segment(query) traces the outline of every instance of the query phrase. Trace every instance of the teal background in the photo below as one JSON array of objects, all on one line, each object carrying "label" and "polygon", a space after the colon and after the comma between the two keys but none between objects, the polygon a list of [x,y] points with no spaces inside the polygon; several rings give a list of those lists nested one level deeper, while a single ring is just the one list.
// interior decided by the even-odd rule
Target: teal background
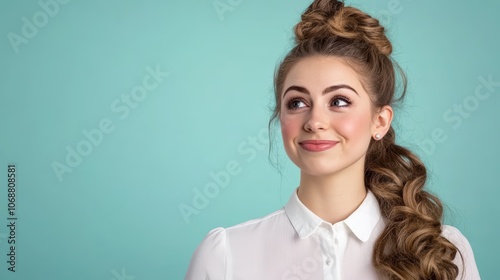
[{"label": "teal background", "polygon": [[[231,9],[218,14],[212,0],[162,1],[70,1],[59,5],[57,13],[16,51],[7,36],[11,32],[22,35],[23,16],[32,21],[33,15],[43,10],[37,1],[1,1],[0,9],[0,136],[0,279],[79,279],[125,280],[182,279],[195,248],[210,229],[219,226],[227,227],[274,211],[282,206],[298,183],[298,171],[283,151],[279,129],[275,129],[273,160],[279,159],[282,175],[269,165],[266,132],[273,92],[272,78],[275,67],[292,45],[292,29],[310,1],[220,0]],[[447,207],[446,222],[459,228],[472,245],[482,279],[494,279],[497,274],[500,228],[498,217],[500,137],[500,86],[493,87],[490,96],[474,105],[466,117],[453,112],[454,105],[472,101],[480,76],[500,82],[500,40],[498,36],[500,2],[382,0],[365,2],[359,0],[346,2],[378,16],[387,27],[394,46],[394,57],[406,71],[409,79],[408,95],[395,120],[399,142],[411,148],[423,158],[429,170],[429,189],[441,197]],[[7,271],[7,164],[17,165],[17,260],[15,273]],[[60,181],[51,165],[56,161],[64,165],[68,145],[73,149],[86,138],[82,132],[97,129],[101,121],[107,119],[113,126],[71,172],[64,173]],[[239,164],[227,185],[208,199],[208,205],[185,220],[179,210],[180,205],[191,205],[195,192],[216,181],[209,175],[226,169],[228,164]],[[170,73],[125,116],[112,110],[113,101],[124,107],[121,95],[130,95],[134,87],[142,85],[148,67]],[[434,129],[440,129],[442,143],[428,144]],[[453,122],[442,117],[449,109],[454,118]]]}]

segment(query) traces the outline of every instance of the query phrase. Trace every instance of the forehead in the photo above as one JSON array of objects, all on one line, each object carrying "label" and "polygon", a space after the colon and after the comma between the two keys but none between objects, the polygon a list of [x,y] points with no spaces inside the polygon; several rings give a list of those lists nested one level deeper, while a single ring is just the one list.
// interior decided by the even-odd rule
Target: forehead
[{"label": "forehead", "polygon": [[366,94],[361,81],[357,72],[347,63],[345,59],[333,56],[314,56],[301,59],[292,67],[286,77],[284,84],[283,91],[292,85],[298,85],[303,86],[314,92],[314,91],[321,92],[327,87],[337,84],[345,84],[350,86],[355,89],[358,93],[363,92]]}]

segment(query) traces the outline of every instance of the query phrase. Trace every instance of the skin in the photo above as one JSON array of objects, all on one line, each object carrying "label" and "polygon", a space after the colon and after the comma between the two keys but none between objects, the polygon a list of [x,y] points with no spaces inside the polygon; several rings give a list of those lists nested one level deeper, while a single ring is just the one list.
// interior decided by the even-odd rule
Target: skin
[{"label": "skin", "polygon": [[[383,137],[390,127],[393,114],[392,107],[373,108],[369,94],[364,88],[358,74],[341,58],[330,56],[316,56],[302,59],[293,66],[286,77],[281,95],[280,121],[284,147],[288,156],[296,166],[300,168],[300,183],[297,194],[301,202],[320,218],[333,224],[347,218],[362,202],[366,196],[366,188],[364,182],[364,162],[370,141],[378,133]],[[333,148],[320,152],[310,152],[300,146],[299,141],[315,139],[337,141]],[[332,86],[337,86],[329,92],[323,95],[323,91]]]}]

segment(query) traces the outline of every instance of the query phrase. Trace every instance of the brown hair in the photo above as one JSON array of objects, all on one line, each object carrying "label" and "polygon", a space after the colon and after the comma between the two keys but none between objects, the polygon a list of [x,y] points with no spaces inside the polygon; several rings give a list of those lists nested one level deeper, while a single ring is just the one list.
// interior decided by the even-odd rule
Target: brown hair
[{"label": "brown hair", "polygon": [[[375,195],[380,205],[382,215],[387,225],[374,246],[373,264],[381,276],[390,279],[455,279],[459,273],[458,268],[453,261],[458,251],[457,247],[441,235],[443,207],[439,199],[423,189],[427,178],[426,168],[420,159],[409,150],[396,144],[394,130],[391,126],[386,135],[379,141],[370,140],[365,163],[365,184]],[[279,118],[281,107],[281,94],[286,76],[293,65],[303,58],[313,56],[334,56],[342,58],[357,72],[361,74],[362,83],[371,98],[373,108],[380,108],[385,105],[391,105],[403,98],[406,91],[406,78],[402,70],[390,57],[392,46],[378,20],[355,8],[344,6],[343,2],[328,0],[315,0],[301,16],[301,20],[295,27],[295,46],[286,56],[277,69],[275,75],[275,104],[268,128],[271,133],[271,124]],[[402,92],[400,98],[395,98],[397,76],[402,80]]]}]

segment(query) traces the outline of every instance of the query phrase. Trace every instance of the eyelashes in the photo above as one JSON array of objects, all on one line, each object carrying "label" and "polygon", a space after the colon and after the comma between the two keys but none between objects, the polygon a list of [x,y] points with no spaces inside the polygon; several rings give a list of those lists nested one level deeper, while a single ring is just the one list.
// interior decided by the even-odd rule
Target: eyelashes
[{"label": "eyelashes", "polygon": [[[330,105],[334,107],[340,108],[344,108],[349,107],[352,103],[352,102],[348,97],[341,95],[337,95],[330,100]],[[304,99],[303,98],[295,97],[290,97],[286,102],[286,108],[289,110],[297,110],[301,108],[296,106],[298,105],[296,104],[302,103],[306,103]]]}]

